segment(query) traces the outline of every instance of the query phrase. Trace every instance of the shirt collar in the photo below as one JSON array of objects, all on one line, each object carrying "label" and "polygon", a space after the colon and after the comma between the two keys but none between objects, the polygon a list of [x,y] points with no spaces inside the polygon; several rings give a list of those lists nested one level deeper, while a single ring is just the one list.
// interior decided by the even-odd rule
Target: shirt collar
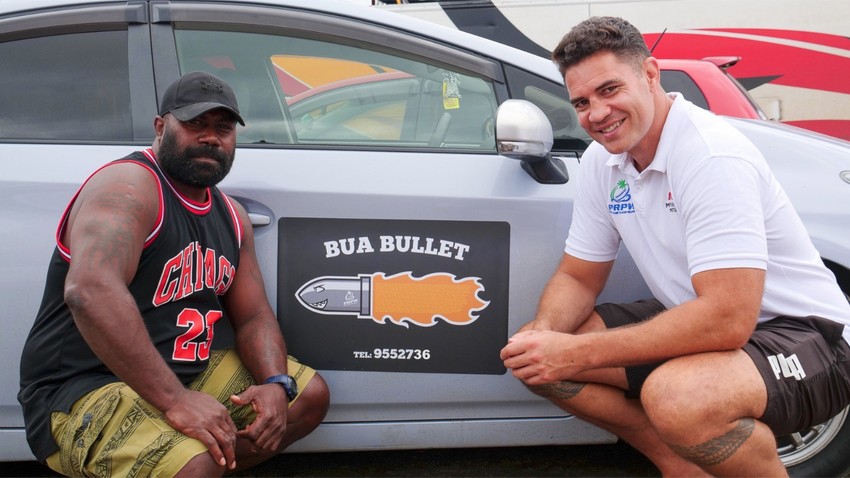
[{"label": "shirt collar", "polygon": [[[655,156],[649,166],[644,171],[653,171],[666,172],[667,164],[667,156],[666,152],[671,146],[671,142],[668,124],[671,124],[671,119],[677,117],[683,110],[686,101],[680,93],[674,92],[666,94],[674,100],[669,112],[660,138],[659,143]],[[609,156],[605,164],[610,167],[617,167],[621,173],[634,177],[641,175],[635,167],[627,152]]]}]

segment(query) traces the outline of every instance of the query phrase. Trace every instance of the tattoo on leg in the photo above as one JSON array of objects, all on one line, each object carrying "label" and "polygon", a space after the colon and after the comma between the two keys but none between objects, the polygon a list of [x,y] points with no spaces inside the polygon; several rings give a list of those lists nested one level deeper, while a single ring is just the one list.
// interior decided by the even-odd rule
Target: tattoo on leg
[{"label": "tattoo on leg", "polygon": [[728,432],[723,435],[694,446],[682,446],[670,445],[671,449],[684,458],[700,466],[711,466],[719,464],[731,457],[752,434],[755,427],[755,421],[751,418],[742,418],[734,429]]},{"label": "tattoo on leg", "polygon": [[574,397],[585,387],[586,383],[574,382],[564,380],[559,382],[541,386],[536,386],[530,387],[535,393],[548,398],[556,400],[566,400]]}]

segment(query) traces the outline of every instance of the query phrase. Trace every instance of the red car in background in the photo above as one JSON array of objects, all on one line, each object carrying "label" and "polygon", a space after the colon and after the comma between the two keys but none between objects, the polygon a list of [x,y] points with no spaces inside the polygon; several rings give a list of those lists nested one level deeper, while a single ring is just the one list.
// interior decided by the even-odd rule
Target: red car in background
[{"label": "red car in background", "polygon": [[740,61],[741,57],[726,56],[722,57],[706,57],[701,60],[685,59],[658,59],[662,70],[662,85],[667,92],[674,91],[680,92],[690,101],[717,114],[721,115],[753,119],[768,119],[765,114],[741,84],[726,71]]}]

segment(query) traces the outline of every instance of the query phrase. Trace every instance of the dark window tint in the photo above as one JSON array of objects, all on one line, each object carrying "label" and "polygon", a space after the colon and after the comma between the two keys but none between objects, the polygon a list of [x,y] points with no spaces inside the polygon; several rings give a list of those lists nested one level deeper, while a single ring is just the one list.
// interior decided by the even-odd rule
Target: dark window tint
[{"label": "dark window tint", "polygon": [[583,150],[591,140],[579,123],[577,115],[569,100],[569,96],[564,86],[519,69],[509,66],[505,66],[512,98],[524,99],[533,103],[540,108],[550,121],[553,129],[554,151],[565,150]]},{"label": "dark window tint", "polygon": [[663,70],[661,76],[661,84],[663,89],[667,92],[679,92],[689,101],[705,109],[709,109],[707,101],[705,97],[694,81],[686,73],[676,70]]},{"label": "dark window tint", "polygon": [[89,140],[132,140],[126,31],[102,31],[31,38],[0,43],[0,63],[2,70],[0,77],[0,139]]}]

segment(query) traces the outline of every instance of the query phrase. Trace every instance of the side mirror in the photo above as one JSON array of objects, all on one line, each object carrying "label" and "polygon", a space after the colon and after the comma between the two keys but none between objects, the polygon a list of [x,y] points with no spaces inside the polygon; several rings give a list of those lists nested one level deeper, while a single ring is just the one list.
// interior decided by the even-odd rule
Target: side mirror
[{"label": "side mirror", "polygon": [[522,168],[537,181],[546,184],[562,184],[567,182],[568,178],[565,166],[559,161],[553,159],[548,156],[553,144],[553,134],[551,124],[543,112],[534,104],[526,100],[511,99],[502,103],[497,110],[495,123],[497,152],[501,155],[522,161]]}]

